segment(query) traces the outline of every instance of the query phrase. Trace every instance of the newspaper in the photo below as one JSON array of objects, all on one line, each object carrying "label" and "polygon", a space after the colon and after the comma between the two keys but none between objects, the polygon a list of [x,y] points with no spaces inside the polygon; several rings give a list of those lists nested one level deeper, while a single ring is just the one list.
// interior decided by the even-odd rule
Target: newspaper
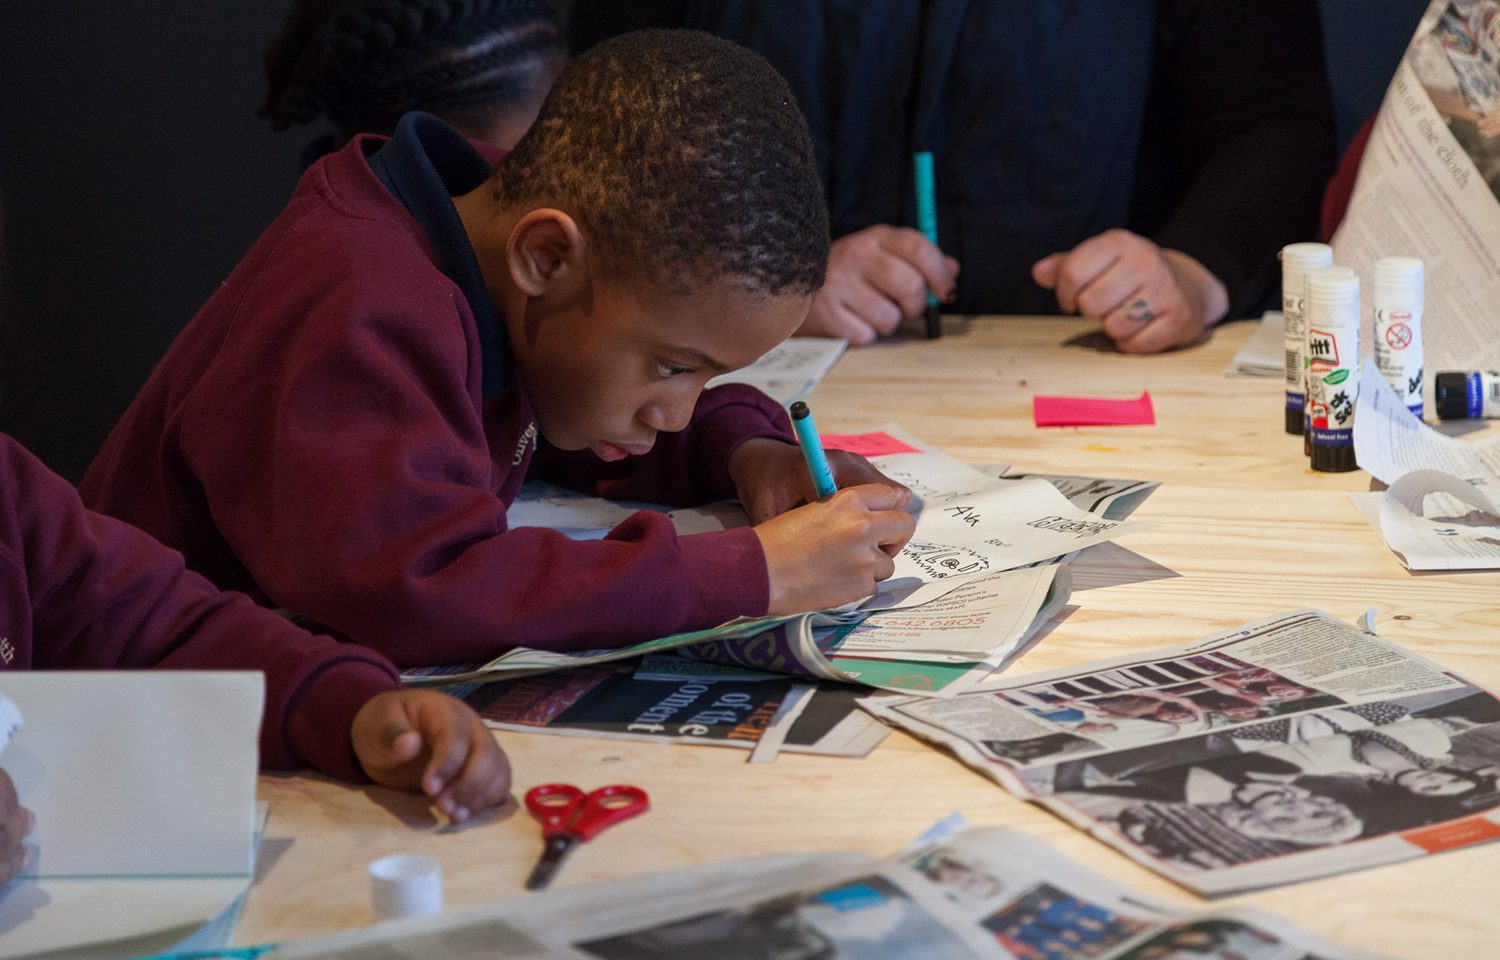
[{"label": "newspaper", "polygon": [[1500,569],[1500,436],[1480,442],[1467,442],[1443,435],[1420,421],[1405,405],[1367,359],[1356,411],[1354,437],[1358,465],[1390,486],[1379,498],[1377,529],[1410,570]]},{"label": "newspaper", "polygon": [[[615,649],[563,653],[517,648],[479,666],[435,667],[407,671],[402,678],[412,685],[448,685],[580,667],[692,646],[695,657],[806,677],[947,696],[975,685],[1017,656],[1036,627],[1064,604],[1072,586],[1066,572],[1035,566],[1150,526],[1123,519],[1156,485],[1134,481],[1032,476],[1000,480],[897,434],[874,434],[891,453],[871,459],[885,474],[909,486],[916,496],[917,531],[896,559],[896,573],[856,610],[822,611],[787,617],[749,619]],[[515,525],[547,525],[581,538],[599,536],[636,509],[661,509],[650,504],[620,504],[535,485],[513,512]],[[737,503],[667,511],[679,533],[701,532],[748,522]],[[901,618],[880,615],[903,610]]]},{"label": "newspaper", "polygon": [[760,858],[699,867],[649,877],[520,897],[438,918],[393,923],[285,946],[264,955],[267,960],[469,960],[480,957],[514,960],[875,960],[972,960],[1164,960],[1193,957],[1245,960],[1378,960],[1373,954],[1331,946],[1262,911],[1238,908],[1194,913],[1106,880],[1022,833],[1004,828],[969,829],[933,845],[884,860],[857,854]]},{"label": "newspaper", "polygon": [[1315,610],[1305,610],[1262,619],[1182,647],[1024,677],[945,701],[883,696],[860,701],[877,716],[942,746],[1022,798],[1034,800],[1146,866],[1200,894],[1226,894],[1404,860],[1500,837],[1500,700],[1439,666]]},{"label": "newspaper", "polygon": [[[1432,0],[1389,87],[1364,153],[1347,212],[1333,240],[1336,262],[1356,269],[1368,281],[1361,286],[1364,354],[1369,355],[1374,340],[1371,301],[1373,262],[1383,256],[1415,256],[1426,261],[1426,281],[1423,347],[1429,371],[1500,368],[1500,338],[1494,335],[1493,305],[1500,300],[1500,144],[1500,82],[1495,0]],[[1430,375],[1424,391],[1429,410],[1433,400]]]},{"label": "newspaper", "polygon": [[[798,682],[790,677],[751,670],[737,670],[676,656],[649,656],[635,669],[614,664],[588,667],[479,686],[463,697],[491,728],[619,740],[722,746],[752,750],[776,727],[778,711]],[[787,724],[779,749],[786,752],[863,758],[887,736],[888,729],[855,704],[860,688],[828,685],[818,687],[800,713]]]},{"label": "newspaper", "polygon": [[782,342],[749,366],[714,378],[706,385],[711,388],[730,383],[745,383],[757,388],[784,406],[806,397],[822,380],[847,348],[847,340],[834,338],[794,337]]}]

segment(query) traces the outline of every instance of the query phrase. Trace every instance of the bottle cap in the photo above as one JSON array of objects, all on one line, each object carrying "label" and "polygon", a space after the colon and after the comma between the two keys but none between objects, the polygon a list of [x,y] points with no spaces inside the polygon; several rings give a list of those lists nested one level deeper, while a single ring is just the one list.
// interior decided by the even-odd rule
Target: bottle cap
[{"label": "bottle cap", "polygon": [[1410,257],[1386,257],[1375,260],[1373,268],[1374,281],[1378,285],[1404,285],[1413,283],[1422,284],[1425,263],[1421,259]]},{"label": "bottle cap", "polygon": [[1285,245],[1279,254],[1283,265],[1283,271],[1292,270],[1303,272],[1309,269],[1332,265],[1333,251],[1331,246],[1321,243],[1301,242]]},{"label": "bottle cap", "polygon": [[1462,372],[1441,372],[1434,377],[1434,396],[1436,412],[1439,419],[1462,419],[1470,417],[1468,390],[1468,375]]},{"label": "bottle cap", "polygon": [[368,867],[372,886],[372,906],[376,920],[386,920],[439,915],[442,911],[441,865],[433,858],[416,855],[393,855],[374,860]]},{"label": "bottle cap", "polygon": [[1327,304],[1340,304],[1359,301],[1359,278],[1353,269],[1343,266],[1330,266],[1309,270],[1306,274],[1307,294],[1309,301],[1315,301]]}]

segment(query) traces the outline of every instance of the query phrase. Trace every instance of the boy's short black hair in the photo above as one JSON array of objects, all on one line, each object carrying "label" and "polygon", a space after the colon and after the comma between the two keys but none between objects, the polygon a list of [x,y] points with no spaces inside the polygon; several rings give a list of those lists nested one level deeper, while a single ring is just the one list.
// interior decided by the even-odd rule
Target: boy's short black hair
[{"label": "boy's short black hair", "polygon": [[758,53],[705,33],[681,30],[652,30],[623,34],[591,49],[572,62],[555,84],[532,127],[498,166],[493,182],[496,202],[503,207],[542,202],[574,215],[590,238],[595,259],[606,280],[682,293],[703,282],[730,281],[758,294],[814,293],[822,286],[829,248],[828,218],[806,123],[784,79]]}]

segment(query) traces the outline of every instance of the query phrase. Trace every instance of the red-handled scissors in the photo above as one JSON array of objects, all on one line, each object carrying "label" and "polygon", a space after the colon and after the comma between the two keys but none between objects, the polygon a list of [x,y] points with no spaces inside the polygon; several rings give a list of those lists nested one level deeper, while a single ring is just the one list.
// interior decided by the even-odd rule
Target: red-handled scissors
[{"label": "red-handled scissors", "polygon": [[542,824],[545,843],[543,852],[525,884],[527,890],[541,890],[549,884],[560,864],[576,845],[591,839],[606,828],[649,810],[649,797],[641,788],[627,785],[610,785],[585,793],[577,787],[566,784],[545,784],[531,789],[525,795],[526,808]]}]

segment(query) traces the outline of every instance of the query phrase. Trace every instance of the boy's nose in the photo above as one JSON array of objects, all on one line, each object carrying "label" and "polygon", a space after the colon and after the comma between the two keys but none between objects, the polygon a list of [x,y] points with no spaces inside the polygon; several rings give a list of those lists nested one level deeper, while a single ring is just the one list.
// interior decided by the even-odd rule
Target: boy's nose
[{"label": "boy's nose", "polygon": [[694,405],[693,401],[653,404],[644,409],[640,420],[646,425],[659,432],[677,432],[686,428],[691,421]]}]

